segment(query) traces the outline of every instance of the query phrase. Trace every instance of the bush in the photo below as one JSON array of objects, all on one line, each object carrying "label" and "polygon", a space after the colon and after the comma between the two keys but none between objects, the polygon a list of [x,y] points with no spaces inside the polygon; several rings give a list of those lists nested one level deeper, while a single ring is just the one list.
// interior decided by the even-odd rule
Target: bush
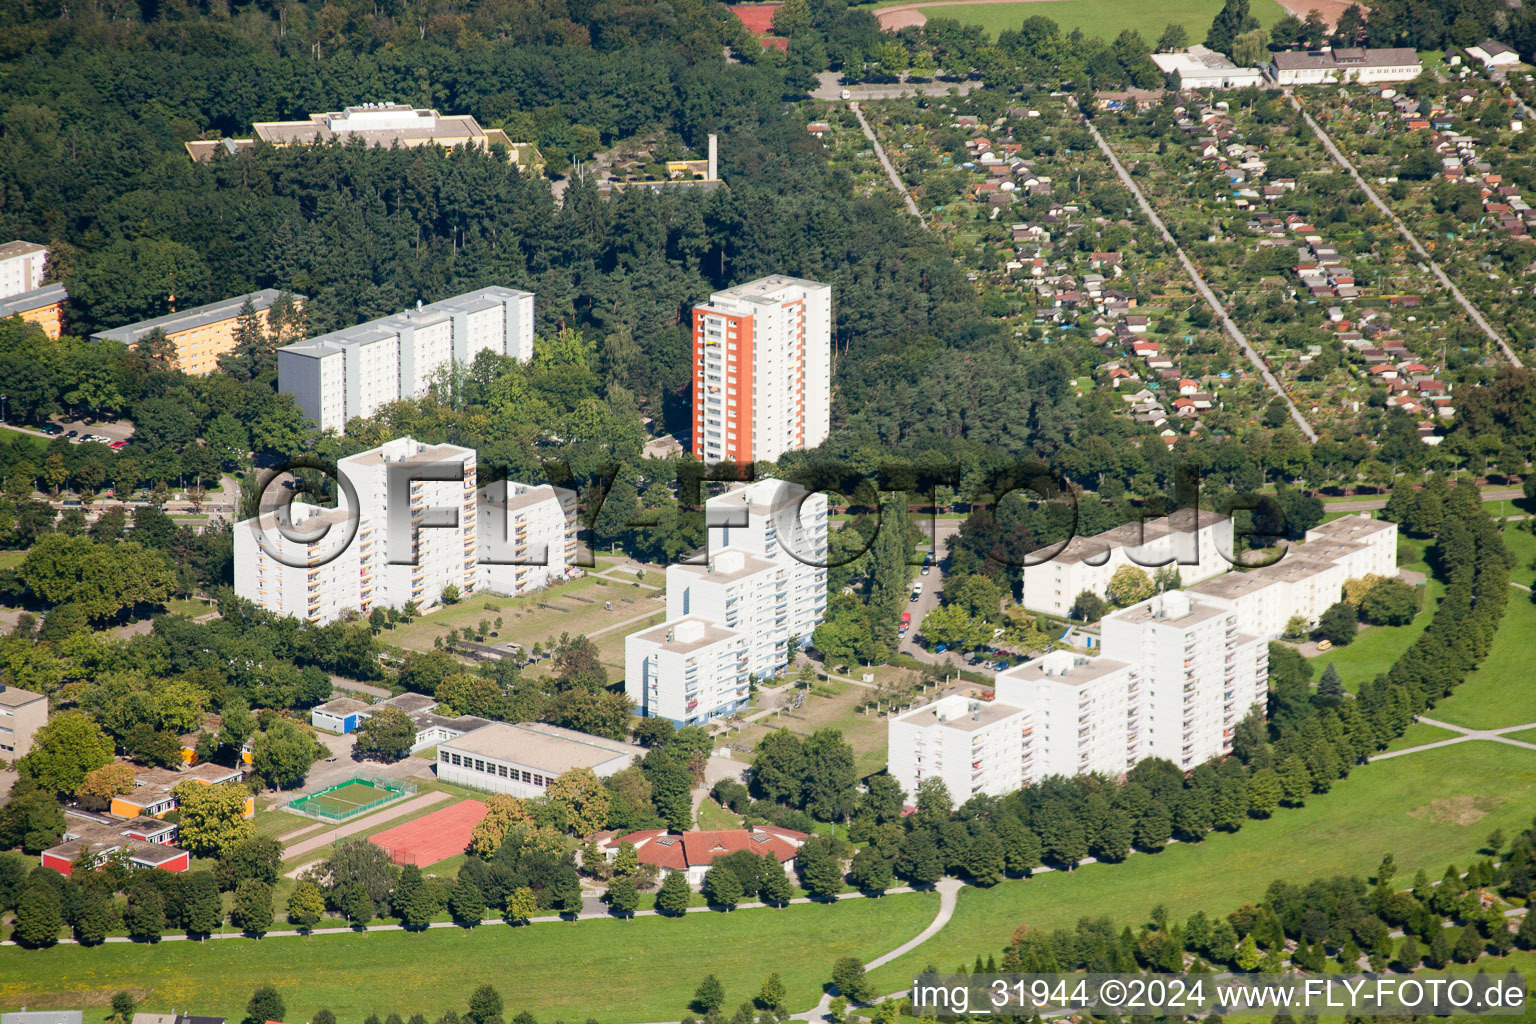
[{"label": "bush", "polygon": [[1358,618],[1356,610],[1345,602],[1338,602],[1326,610],[1320,618],[1315,634],[1320,638],[1329,640],[1334,646],[1345,646],[1352,642],[1357,632]]},{"label": "bush", "polygon": [[1418,601],[1415,589],[1402,581],[1393,579],[1379,582],[1362,598],[1359,608],[1359,618],[1372,624],[1395,626],[1410,623],[1418,611]]}]

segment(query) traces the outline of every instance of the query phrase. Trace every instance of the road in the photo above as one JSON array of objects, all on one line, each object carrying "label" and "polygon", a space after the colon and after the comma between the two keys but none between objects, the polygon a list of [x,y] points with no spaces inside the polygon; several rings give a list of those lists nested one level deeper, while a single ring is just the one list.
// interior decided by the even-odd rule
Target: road
[{"label": "road", "polygon": [[928,226],[911,194],[904,184],[856,102],[850,102],[849,106],[859,122],[864,133],[871,144],[890,181],[901,195],[908,211],[926,230]]},{"label": "road", "polygon": [[1083,122],[1091,133],[1101,151],[1110,162],[1124,186],[1132,193],[1144,214],[1175,252],[1191,281],[1221,321],[1227,333],[1238,345],[1270,390],[1285,403],[1291,417],[1309,441],[1316,442],[1318,435],[1283,388],[1278,380],[1229,315],[1224,307],[1153,208],[1127,170],[1090,120],[1085,118]]},{"label": "road", "polygon": [[846,90],[850,94],[849,99],[856,102],[861,101],[899,98],[916,94],[931,96],[947,96],[952,89],[962,95],[982,87],[984,83],[979,80],[968,80],[961,82],[937,81],[916,82],[904,81],[895,83],[846,85],[842,84],[840,72],[823,72],[818,74],[818,86],[810,94],[813,99],[836,102],[842,99],[841,93]]},{"label": "road", "polygon": [[[920,633],[922,621],[928,613],[938,607],[943,589],[944,570],[942,562],[946,559],[946,541],[959,531],[962,520],[952,519],[939,519],[918,522],[925,535],[933,537],[936,549],[934,553],[935,569],[926,576],[919,575],[917,579],[924,585],[917,602],[908,602],[902,609],[912,614],[912,626],[899,645],[899,652],[928,663],[940,663],[951,656],[935,654],[914,642]],[[919,551],[929,550],[925,544]]]},{"label": "road", "polygon": [[1426,264],[1434,276],[1485,334],[1500,347],[1512,365],[1520,368],[1523,364],[1512,348],[1493,328],[1482,314],[1465,296],[1434,260],[1428,251],[1400,218],[1385,204],[1324,130],[1304,108],[1294,94],[1287,93],[1292,106],[1303,118],[1335,162],[1349,174],[1371,203],[1393,223],[1399,233]]},{"label": "road", "polygon": [[[1384,508],[1387,502],[1387,498],[1372,498],[1370,499],[1354,499],[1336,502],[1327,502],[1324,507],[1326,512],[1356,512],[1376,510]],[[1521,499],[1524,495],[1523,488],[1508,487],[1485,489],[1481,493],[1483,502]]]}]

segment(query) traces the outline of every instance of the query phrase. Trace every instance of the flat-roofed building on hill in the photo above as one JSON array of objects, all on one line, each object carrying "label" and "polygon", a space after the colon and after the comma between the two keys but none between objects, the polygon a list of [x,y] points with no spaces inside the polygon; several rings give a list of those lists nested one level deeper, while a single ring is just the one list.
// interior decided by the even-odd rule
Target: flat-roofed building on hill
[{"label": "flat-roofed building on hill", "polygon": [[749,642],[746,634],[699,617],[676,618],[626,637],[625,654],[625,688],[641,715],[671,719],[674,723],[690,724],[733,713],[748,705],[751,682]]},{"label": "flat-roofed building on hill", "polygon": [[303,145],[335,141],[345,143],[355,140],[369,147],[406,148],[429,146],[452,148],[460,145],[485,151],[498,144],[508,151],[510,160],[529,173],[539,173],[544,163],[533,143],[513,142],[501,129],[484,129],[472,115],[442,115],[436,109],[412,107],[404,104],[382,103],[350,106],[339,111],[310,114],[306,120],[254,122],[252,139],[195,140],[184,145],[192,160],[206,163],[221,149],[231,154],[250,147],[258,141],[275,146]]},{"label": "flat-roofed building on hill", "polygon": [[481,515],[477,528],[480,590],[516,597],[565,580],[578,555],[577,494],[569,489],[499,479],[476,493]]},{"label": "flat-roofed building on hill", "polygon": [[56,339],[63,333],[64,307],[68,295],[64,285],[55,283],[0,299],[0,319],[18,315],[24,321],[38,324],[48,337]]},{"label": "flat-roofed building on hill", "polygon": [[629,766],[646,751],[633,745],[543,723],[517,723],[494,722],[438,745],[437,772],[440,780],[478,789],[527,798],[542,796],[556,778],[573,769],[587,768],[600,778],[607,778]]},{"label": "flat-roofed building on hill", "polygon": [[1310,51],[1278,51],[1271,56],[1270,75],[1280,85],[1306,85],[1351,82],[1363,83],[1413,80],[1422,72],[1422,63],[1413,48],[1382,48],[1374,49],[1342,47]]},{"label": "flat-roofed building on hill", "polygon": [[441,372],[455,364],[468,365],[484,350],[527,362],[532,359],[534,335],[534,295],[494,285],[285,346],[278,350],[278,390],[291,394],[301,410],[321,430],[343,431],[350,418],[373,416],[384,404],[422,397]]},{"label": "flat-roofed building on hill", "polygon": [[[266,329],[269,312],[281,293],[275,289],[265,289],[90,335],[93,341],[116,340],[134,348],[149,333],[157,329],[163,331],[174,350],[174,366],[183,372],[194,375],[206,375],[218,369],[218,356],[234,351],[237,343],[236,330],[244,304],[249,301],[262,328]],[[292,298],[296,308],[301,308],[306,298],[296,294]]]},{"label": "flat-roofed building on hill", "polygon": [[1114,779],[1125,772],[1140,758],[1142,749],[1139,689],[1134,665],[1106,656],[1091,658],[1068,651],[1052,651],[1042,657],[999,673],[994,680],[996,700],[1030,710],[1032,723],[1026,776],[1031,779],[1098,772]]}]

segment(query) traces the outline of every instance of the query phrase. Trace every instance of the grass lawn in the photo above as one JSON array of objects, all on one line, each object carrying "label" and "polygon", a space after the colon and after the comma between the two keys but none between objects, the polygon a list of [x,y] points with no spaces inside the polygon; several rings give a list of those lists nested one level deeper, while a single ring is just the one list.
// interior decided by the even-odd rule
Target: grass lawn
[{"label": "grass lawn", "polygon": [[1530,674],[1531,653],[1536,652],[1536,606],[1526,592],[1511,588],[1510,599],[1497,635],[1487,658],[1454,692],[1427,713],[1428,717],[1469,728],[1493,728],[1536,723],[1536,681]]},{"label": "grass lawn", "polygon": [[706,798],[701,804],[697,816],[697,827],[704,830],[717,830],[736,829],[742,827],[741,816],[718,804],[715,800]]},{"label": "grass lawn", "polygon": [[1465,862],[1495,827],[1510,832],[1526,827],[1536,792],[1536,752],[1499,744],[1465,743],[1359,767],[1327,795],[1313,797],[1304,808],[1280,811],[1266,821],[1250,821],[1236,834],[1215,834],[1198,844],[1175,844],[1155,855],[1136,854],[1120,865],[1088,865],[1072,873],[1050,872],[1028,880],[1009,880],[989,890],[967,888],[961,892],[955,916],[938,937],[872,974],[876,991],[893,991],[910,983],[911,975],[931,962],[946,971],[977,956],[1000,953],[1020,923],[1043,929],[1070,928],[1084,915],[1109,915],[1117,925],[1138,925],[1158,903],[1180,922],[1197,909],[1225,914],[1245,902],[1259,900],[1270,882],[1279,877],[1299,884],[1318,877],[1369,873],[1388,850],[1394,853],[1401,877],[1423,868],[1438,876],[1448,862]]},{"label": "grass lawn", "polygon": [[1536,728],[1513,733],[1505,734],[1510,738],[1525,742],[1536,743]]},{"label": "grass lawn", "polygon": [[1313,657],[1314,682],[1320,677],[1327,664],[1332,663],[1339,673],[1347,690],[1354,692],[1363,684],[1388,671],[1405,650],[1425,631],[1434,615],[1434,610],[1444,591],[1444,585],[1438,580],[1430,579],[1426,585],[1425,608],[1407,625],[1398,627],[1372,626],[1362,629],[1347,647],[1337,647]]},{"label": "grass lawn", "polygon": [[1503,531],[1502,538],[1506,546],[1516,558],[1516,565],[1511,571],[1511,580],[1529,587],[1536,583],[1536,566],[1532,566],[1536,558],[1536,535],[1510,524]]},{"label": "grass lawn", "polygon": [[[743,729],[730,737],[730,742],[744,745],[755,750],[756,744],[770,732],[784,727],[804,737],[824,728],[837,728],[854,750],[856,769],[861,776],[885,768],[888,732],[886,719],[872,714],[861,714],[856,709],[859,704],[875,696],[877,691],[868,687],[829,679],[807,692],[801,708],[768,717]],[[884,667],[875,670],[879,681],[911,678],[915,680],[917,674],[908,670]],[[741,759],[750,759],[751,754],[743,753]]]},{"label": "grass lawn", "polygon": [[0,551],[0,569],[13,569],[20,565],[25,559],[30,550],[7,550],[5,551]]},{"label": "grass lawn", "polygon": [[[801,1012],[816,1003],[835,957],[854,954],[867,961],[923,930],[938,910],[938,895],[924,892],[837,903],[690,915],[679,920],[655,917],[467,930],[440,929],[418,934],[387,932],[193,943],[119,944],[93,949],[65,945],[44,951],[0,948],[0,1007],[104,1007],[115,990],[130,989],[147,1009],[195,1006],[201,1012],[240,1019],[252,991],[261,984],[274,983],[286,1002],[290,1020],[308,1020],[325,1007],[342,1020],[359,1020],[370,1013],[424,1013],[434,1018],[451,1006],[462,1012],[471,986],[483,980],[498,986],[510,1014],[526,1009],[540,1018],[610,1022],[681,1019],[701,978],[712,972],[724,983],[727,1006],[752,998],[769,972],[779,972],[787,988],[789,1009]],[[302,970],[302,963],[325,963],[325,970]]]},{"label": "grass lawn", "polygon": [[[1154,5],[1136,0],[1046,0],[1034,2],[925,7],[922,12],[929,18],[952,18],[967,24],[981,25],[994,38],[1001,30],[1016,29],[1028,17],[1043,16],[1053,19],[1065,34],[1080,28],[1086,35],[1112,40],[1123,30],[1136,30],[1149,45],[1155,43],[1169,23],[1182,23],[1193,40],[1203,39],[1212,20],[1222,5],[1222,0],[1168,0]],[[1266,29],[1283,16],[1283,11],[1274,0],[1256,0],[1251,6],[1252,12]]]}]

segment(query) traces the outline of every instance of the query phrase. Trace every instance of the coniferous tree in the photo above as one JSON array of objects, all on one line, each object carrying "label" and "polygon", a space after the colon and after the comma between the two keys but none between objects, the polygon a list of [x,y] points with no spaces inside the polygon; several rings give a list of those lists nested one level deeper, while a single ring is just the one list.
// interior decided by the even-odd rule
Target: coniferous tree
[{"label": "coniferous tree", "polygon": [[655,899],[656,908],[662,913],[672,916],[681,916],[688,906],[691,898],[691,890],[683,873],[672,870],[664,879]]}]

